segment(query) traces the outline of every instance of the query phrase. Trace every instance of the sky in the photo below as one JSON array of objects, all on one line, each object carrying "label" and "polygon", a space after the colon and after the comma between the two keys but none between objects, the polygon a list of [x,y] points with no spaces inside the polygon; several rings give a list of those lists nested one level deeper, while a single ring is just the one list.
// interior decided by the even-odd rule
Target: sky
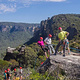
[{"label": "sky", "polygon": [[27,23],[39,23],[43,20],[45,20],[49,17],[51,18],[52,16],[60,14],[80,14],[80,0],[0,0],[0,22],[16,22],[20,23],[18,22]]}]

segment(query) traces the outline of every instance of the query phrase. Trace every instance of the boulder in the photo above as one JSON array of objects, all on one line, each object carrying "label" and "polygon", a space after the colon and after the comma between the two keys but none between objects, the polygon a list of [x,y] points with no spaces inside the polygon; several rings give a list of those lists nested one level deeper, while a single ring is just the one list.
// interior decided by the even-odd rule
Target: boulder
[{"label": "boulder", "polygon": [[[71,80],[76,80],[80,79],[80,56],[79,55],[75,55],[71,54],[72,55],[66,55],[64,58],[62,55],[56,54],[58,55],[51,55],[50,58],[45,61],[44,64],[41,65],[39,70],[40,74],[42,72],[43,73],[48,70],[49,72],[50,73],[56,71],[56,72],[60,72],[62,70],[63,73],[64,71],[64,75]],[[78,53],[77,52],[77,54],[78,54]],[[45,62],[46,62],[46,63],[45,64]]]}]

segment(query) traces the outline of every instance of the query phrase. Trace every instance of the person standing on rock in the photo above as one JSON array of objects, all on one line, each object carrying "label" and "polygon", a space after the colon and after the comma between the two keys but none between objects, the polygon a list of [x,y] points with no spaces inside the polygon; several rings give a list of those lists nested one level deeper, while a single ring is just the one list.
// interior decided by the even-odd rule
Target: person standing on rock
[{"label": "person standing on rock", "polygon": [[69,34],[69,32],[65,31],[63,31],[61,27],[58,28],[59,32],[58,37],[59,38],[59,42],[57,46],[56,45],[55,54],[54,54],[55,56],[61,44],[62,45],[63,43],[63,56],[65,57],[66,44],[66,40]]},{"label": "person standing on rock", "polygon": [[52,35],[50,33],[48,36],[44,41],[46,44],[47,45],[49,54],[52,54],[52,50],[54,54],[55,52],[55,51],[51,43],[51,39]]}]

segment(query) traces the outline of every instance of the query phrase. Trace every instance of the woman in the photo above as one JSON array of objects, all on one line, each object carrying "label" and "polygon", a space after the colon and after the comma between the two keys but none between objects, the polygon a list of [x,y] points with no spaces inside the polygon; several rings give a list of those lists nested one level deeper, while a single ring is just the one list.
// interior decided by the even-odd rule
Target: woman
[{"label": "woman", "polygon": [[40,37],[40,40],[36,43],[39,45],[40,45],[42,50],[44,51],[46,58],[48,58],[47,55],[45,48],[44,42],[43,41],[43,37]]}]

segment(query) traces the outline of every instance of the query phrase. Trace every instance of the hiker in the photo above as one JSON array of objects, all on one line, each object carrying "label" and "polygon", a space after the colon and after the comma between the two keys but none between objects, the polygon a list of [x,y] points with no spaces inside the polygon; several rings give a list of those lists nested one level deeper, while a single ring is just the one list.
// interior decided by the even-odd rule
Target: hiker
[{"label": "hiker", "polygon": [[[68,51],[68,55],[70,55],[70,50],[69,45],[69,41],[70,40],[66,39],[66,43],[65,44]],[[62,54],[63,46],[63,44],[61,48],[60,54]]]},{"label": "hiker", "polygon": [[44,42],[43,41],[43,37],[40,37],[40,41],[37,42],[38,45],[40,45],[45,54],[47,60],[47,57],[48,59],[47,54],[45,48]]},{"label": "hiker", "polygon": [[55,52],[55,51],[51,43],[51,39],[52,35],[50,33],[48,36],[44,41],[46,44],[48,48],[49,55],[52,54],[52,50],[54,54]]},{"label": "hiker", "polygon": [[14,76],[13,80],[15,80],[17,75],[16,68],[14,68]]},{"label": "hiker", "polygon": [[65,58],[65,53],[66,45],[65,45],[67,37],[69,34],[67,31],[63,31],[61,27],[58,28],[59,32],[58,37],[59,38],[59,42],[57,46],[56,47],[55,54],[54,54],[55,56],[61,44],[62,45],[63,43],[63,55]]},{"label": "hiker", "polygon": [[10,80],[10,76],[11,76],[9,67],[7,70],[7,80]]},{"label": "hiker", "polygon": [[4,75],[4,80],[7,80],[7,70],[5,70]]},{"label": "hiker", "polygon": [[21,66],[19,71],[20,79],[21,80],[22,80],[22,68]]}]

